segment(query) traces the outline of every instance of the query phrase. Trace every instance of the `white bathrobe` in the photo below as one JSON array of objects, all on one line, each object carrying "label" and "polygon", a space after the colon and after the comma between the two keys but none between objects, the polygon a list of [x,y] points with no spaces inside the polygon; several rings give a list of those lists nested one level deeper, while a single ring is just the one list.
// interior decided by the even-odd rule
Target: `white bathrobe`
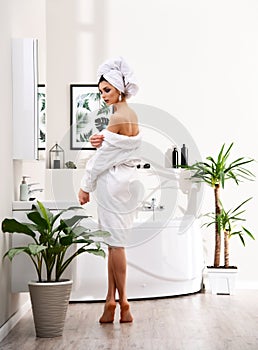
[{"label": "white bathrobe", "polygon": [[139,155],[142,137],[140,133],[135,136],[127,136],[114,133],[105,129],[101,132],[104,136],[104,140],[101,147],[97,149],[95,155],[87,162],[85,174],[81,182],[81,189],[86,192],[97,190],[98,218],[100,229],[105,230],[110,232],[111,236],[105,239],[106,243],[112,246],[122,247],[126,245],[132,228],[134,215],[140,199],[139,197],[142,187],[137,175],[137,171],[136,164],[140,163]]}]

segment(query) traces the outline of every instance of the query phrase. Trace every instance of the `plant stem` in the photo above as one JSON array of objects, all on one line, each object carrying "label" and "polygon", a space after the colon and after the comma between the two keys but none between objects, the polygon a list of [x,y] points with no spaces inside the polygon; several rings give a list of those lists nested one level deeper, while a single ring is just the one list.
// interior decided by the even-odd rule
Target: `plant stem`
[{"label": "plant stem", "polygon": [[30,257],[36,269],[38,277],[38,282],[42,282],[41,272],[39,268],[38,269],[38,265],[37,263],[34,259],[32,255],[30,255]]},{"label": "plant stem", "polygon": [[229,232],[228,230],[224,230],[224,265],[225,267],[229,267]]},{"label": "plant stem", "polygon": [[220,186],[219,184],[215,184],[214,192],[215,198],[215,218],[216,216],[215,225],[215,245],[214,262],[214,266],[217,267],[220,265],[220,258],[221,246],[221,242],[220,229],[219,224],[217,219],[221,212],[220,199]]}]

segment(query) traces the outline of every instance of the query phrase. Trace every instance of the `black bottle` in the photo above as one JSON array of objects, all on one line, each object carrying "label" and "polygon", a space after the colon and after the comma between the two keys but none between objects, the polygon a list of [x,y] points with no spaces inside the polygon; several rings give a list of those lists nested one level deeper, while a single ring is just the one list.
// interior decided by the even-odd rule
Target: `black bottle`
[{"label": "black bottle", "polygon": [[174,149],[172,153],[172,167],[174,168],[178,168],[178,152],[176,147],[174,147]]},{"label": "black bottle", "polygon": [[181,165],[183,166],[187,166],[188,164],[188,150],[186,146],[185,145],[184,143],[181,149]]}]

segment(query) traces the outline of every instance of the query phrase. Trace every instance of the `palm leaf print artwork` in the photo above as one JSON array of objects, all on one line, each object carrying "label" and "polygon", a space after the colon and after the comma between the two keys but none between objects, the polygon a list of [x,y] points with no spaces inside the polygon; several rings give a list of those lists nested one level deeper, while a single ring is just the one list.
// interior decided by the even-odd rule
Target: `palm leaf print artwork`
[{"label": "palm leaf print artwork", "polygon": [[38,101],[38,148],[43,150],[45,149],[46,135],[46,98],[45,85],[41,84],[38,87],[37,99]]},{"label": "palm leaf print artwork", "polygon": [[72,132],[72,149],[92,149],[89,139],[92,134],[97,133],[101,131],[106,128],[109,122],[109,117],[112,111],[112,108],[106,105],[105,101],[101,101],[101,96],[99,91],[97,85],[71,85],[71,101],[72,107],[71,111]]}]

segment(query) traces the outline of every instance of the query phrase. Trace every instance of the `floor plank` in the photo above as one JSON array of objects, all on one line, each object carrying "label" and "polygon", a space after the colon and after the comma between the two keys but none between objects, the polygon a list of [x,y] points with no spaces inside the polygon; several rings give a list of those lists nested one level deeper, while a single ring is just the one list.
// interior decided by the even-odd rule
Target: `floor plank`
[{"label": "floor plank", "polygon": [[0,344],[0,350],[12,350],[16,349],[23,350],[83,350],[87,349],[94,350],[125,350],[129,349],[138,350],[142,349],[155,350],[258,350],[258,291],[241,291],[234,295],[212,295],[208,293],[201,293],[185,296],[151,300],[131,301],[131,306],[135,321],[131,324],[119,324],[119,306],[117,309],[114,324],[100,325],[98,320],[103,308],[103,303],[73,303],[69,305],[63,337],[49,339],[36,338],[31,310],[23,318]]}]

